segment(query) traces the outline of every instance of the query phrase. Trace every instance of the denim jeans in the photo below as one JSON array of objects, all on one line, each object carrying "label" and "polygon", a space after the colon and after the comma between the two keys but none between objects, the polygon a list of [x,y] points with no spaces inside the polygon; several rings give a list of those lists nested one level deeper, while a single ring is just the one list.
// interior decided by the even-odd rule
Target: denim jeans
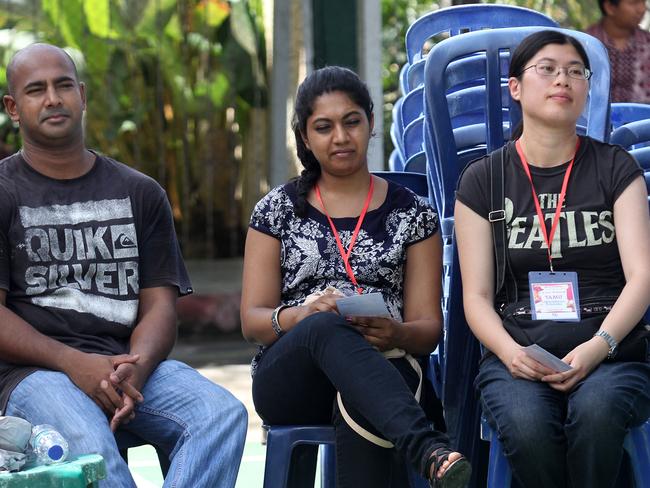
[{"label": "denim jeans", "polygon": [[623,441],[629,429],[642,423],[650,417],[650,364],[637,362],[622,362],[602,363],[568,394],[554,390],[546,384],[513,377],[497,356],[491,354],[482,361],[476,383],[480,390],[484,414],[501,441],[504,453],[510,462],[513,476],[522,487],[531,488],[574,487],[609,488],[615,485],[623,453]]},{"label": "denim jeans", "polygon": [[[162,449],[170,457],[171,465],[164,483],[164,487],[234,487],[243,450],[247,426],[247,415],[244,406],[226,390],[213,383],[185,364],[171,359],[161,363],[153,372],[142,390],[144,403],[137,405],[135,418],[121,427]],[[25,378],[12,392],[5,414],[24,418],[34,424],[50,423],[68,440],[71,456],[98,452],[105,458],[108,477],[99,486],[122,488],[136,486],[126,463],[120,456],[115,438],[109,427],[106,415],[90,398],[73,384],[64,373],[50,371],[37,371]]]},{"label": "denim jeans", "polygon": [[[306,318],[267,349],[258,364],[253,380],[253,398],[256,409],[264,421],[271,424],[317,424],[334,422],[336,433],[337,487],[371,487],[408,486],[405,482],[404,458],[420,472],[424,472],[424,465],[433,451],[449,442],[445,435],[434,430],[412,392],[417,386],[417,375],[404,359],[388,361],[339,315],[331,313],[317,313]],[[387,449],[375,446],[359,436],[347,426],[334,406],[336,390],[341,392],[346,409],[357,422],[372,432],[391,441],[397,449]]]}]

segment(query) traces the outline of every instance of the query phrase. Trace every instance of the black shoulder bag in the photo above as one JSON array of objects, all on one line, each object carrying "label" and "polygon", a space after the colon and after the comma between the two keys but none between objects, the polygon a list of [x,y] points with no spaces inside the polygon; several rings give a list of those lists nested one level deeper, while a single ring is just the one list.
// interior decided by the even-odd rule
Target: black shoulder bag
[{"label": "black shoulder bag", "polygon": [[[490,185],[490,212],[488,216],[492,229],[495,260],[495,297],[499,296],[503,290],[506,298],[504,304],[494,304],[503,321],[504,327],[517,343],[524,346],[536,343],[559,357],[563,357],[576,346],[590,339],[600,327],[614,300],[605,300],[601,303],[583,303],[581,307],[581,322],[561,322],[542,320],[532,320],[530,316],[530,307],[519,304],[516,282],[508,262],[506,235],[504,202],[505,198],[504,183],[504,161],[506,145],[499,150],[492,152],[489,157]],[[650,361],[650,326],[642,320],[620,343],[616,355],[609,361]]]}]

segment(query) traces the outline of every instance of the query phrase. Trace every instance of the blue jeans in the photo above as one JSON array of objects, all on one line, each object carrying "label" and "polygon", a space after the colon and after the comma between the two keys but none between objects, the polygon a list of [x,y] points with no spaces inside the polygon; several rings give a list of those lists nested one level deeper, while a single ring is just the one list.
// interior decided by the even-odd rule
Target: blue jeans
[{"label": "blue jeans", "polygon": [[482,361],[476,383],[480,390],[484,414],[502,442],[504,454],[510,462],[513,476],[522,487],[531,488],[574,487],[609,488],[615,485],[622,459],[624,439],[630,428],[641,424],[650,417],[650,364],[637,362],[622,362],[602,363],[570,393],[566,394],[555,390],[543,383],[514,378],[498,358],[491,354]]},{"label": "blue jeans", "polygon": [[[136,417],[129,423],[120,427],[133,433],[161,449],[169,456],[171,465],[164,483],[164,487],[234,487],[243,450],[247,426],[247,414],[243,405],[226,390],[213,383],[185,364],[171,359],[161,363],[153,372],[142,390],[145,402],[136,406]],[[121,488],[136,487],[127,465],[119,453],[115,438],[109,427],[106,415],[90,398],[73,384],[64,373],[50,371],[37,371],[24,379],[11,394],[5,414],[24,418],[34,424],[50,423],[68,440],[71,456],[97,452],[105,458],[108,477],[100,486]]]},{"label": "blue jeans", "polygon": [[[266,350],[258,364],[253,380],[253,398],[256,409],[264,421],[271,424],[318,424],[334,422],[336,434],[337,487],[371,487],[406,486],[404,460],[409,461],[419,472],[423,472],[425,463],[435,449],[448,445],[447,437],[434,429],[412,394],[418,383],[417,375],[405,359],[388,361],[339,315],[331,313],[319,313],[308,316]],[[387,449],[375,446],[358,435],[345,423],[334,405],[336,390],[340,391],[347,410],[356,421],[368,430],[391,441],[397,449]]]}]

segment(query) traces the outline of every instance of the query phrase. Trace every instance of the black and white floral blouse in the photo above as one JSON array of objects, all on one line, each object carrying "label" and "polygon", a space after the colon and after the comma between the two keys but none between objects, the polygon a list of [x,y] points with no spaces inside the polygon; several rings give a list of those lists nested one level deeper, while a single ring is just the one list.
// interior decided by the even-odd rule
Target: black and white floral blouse
[{"label": "black and white floral blouse", "polygon": [[[293,306],[301,304],[308,295],[332,285],[347,295],[355,294],[355,289],[348,277],[334,237],[325,215],[309,204],[307,218],[299,218],[294,213],[294,203],[296,199],[296,186],[294,182],[290,182],[274,189],[258,202],[252,214],[250,227],[278,239],[281,244],[281,269],[282,281],[281,298],[283,303]],[[438,230],[438,216],[432,207],[423,199],[403,187],[388,181],[388,189],[385,201],[381,206],[367,213],[350,257],[350,263],[355,276],[364,293],[381,292],[391,314],[395,320],[402,322],[403,300],[403,278],[407,247],[432,235]],[[343,245],[347,249],[358,218],[332,218]]]}]

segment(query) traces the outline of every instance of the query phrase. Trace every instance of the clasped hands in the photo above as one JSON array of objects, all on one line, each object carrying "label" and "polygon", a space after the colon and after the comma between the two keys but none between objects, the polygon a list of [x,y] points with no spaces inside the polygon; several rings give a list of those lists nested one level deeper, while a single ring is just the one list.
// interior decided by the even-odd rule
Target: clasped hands
[{"label": "clasped hands", "polygon": [[95,402],[108,416],[111,430],[115,431],[120,424],[129,422],[135,415],[134,408],[136,403],[141,403],[144,399],[140,391],[146,381],[138,363],[140,356],[136,354],[125,354],[113,356],[87,353],[80,353],[71,371],[66,371],[71,380]]},{"label": "clasped hands", "polygon": [[528,355],[523,347],[516,345],[510,353],[505,363],[513,377],[523,378],[532,381],[539,381],[547,383],[553,389],[564,392],[570,392],[582,380],[587,376],[607,357],[608,347],[604,340],[595,337],[577,346],[561,360],[572,366],[571,370],[561,373],[543,365]]}]

